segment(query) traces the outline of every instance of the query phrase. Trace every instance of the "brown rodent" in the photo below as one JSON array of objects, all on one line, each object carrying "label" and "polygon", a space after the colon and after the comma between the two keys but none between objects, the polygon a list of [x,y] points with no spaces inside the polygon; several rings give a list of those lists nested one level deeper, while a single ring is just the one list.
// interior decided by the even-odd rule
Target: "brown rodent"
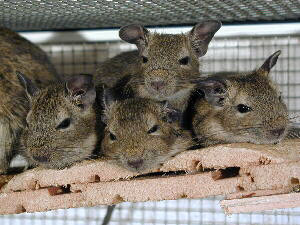
[{"label": "brown rodent", "polygon": [[242,142],[246,142],[258,144],[272,144],[280,142],[284,137],[287,132],[288,120],[288,113],[286,105],[282,100],[279,92],[271,80],[269,73],[271,69],[276,63],[281,51],[277,51],[268,58],[260,68],[251,72],[243,74],[237,73],[225,76],[221,74],[210,77],[202,81],[198,81],[197,86],[204,94],[204,97],[199,97],[194,104],[194,115],[192,119],[192,125],[195,135],[203,146],[207,146],[215,144]]},{"label": "brown rodent", "polygon": [[127,76],[132,76],[129,86],[134,92],[136,96],[162,101],[166,100],[175,107],[179,109],[184,109],[187,100],[194,85],[191,81],[198,78],[200,74],[199,69],[201,65],[199,58],[206,54],[209,44],[215,33],[220,29],[221,25],[220,21],[207,21],[196,24],[191,31],[185,34],[164,34],[152,33],[142,26],[138,25],[130,25],[122,27],[119,32],[120,38],[129,43],[137,45],[138,51],[125,52],[100,64],[96,72],[96,82],[100,81],[110,87],[115,86],[117,81]]},{"label": "brown rodent", "polygon": [[23,88],[20,84],[16,75],[16,70],[26,74],[36,85],[40,87],[48,85],[52,81],[58,80],[59,78],[53,66],[48,59],[46,54],[38,47],[20,36],[16,33],[6,28],[0,28],[0,49],[1,53],[0,58],[0,135],[0,174],[6,173],[9,166],[10,162],[14,155],[18,153],[18,146],[19,134],[24,126],[29,104]]},{"label": "brown rodent", "polygon": [[34,165],[39,165],[46,168],[61,169],[71,165],[75,162],[90,158],[97,147],[98,143],[101,138],[101,124],[97,124],[98,119],[97,114],[98,107],[95,103],[96,95],[93,79],[91,75],[78,75],[71,77],[66,81],[52,84],[43,89],[39,89],[34,86],[31,81],[23,75],[19,74],[20,79],[26,89],[30,99],[31,107],[26,119],[27,125],[21,136],[21,145],[24,150],[25,157]]},{"label": "brown rodent", "polygon": [[161,165],[165,160],[176,154],[189,148],[192,144],[192,139],[189,132],[185,131],[180,128],[179,122],[181,118],[181,113],[167,104],[154,101],[155,100],[140,98],[131,98],[120,101],[116,101],[111,93],[105,91],[104,98],[105,106],[103,120],[106,125],[104,132],[104,137],[102,143],[102,151],[104,155],[116,160],[118,164],[131,171],[136,172],[140,172],[155,169]]}]

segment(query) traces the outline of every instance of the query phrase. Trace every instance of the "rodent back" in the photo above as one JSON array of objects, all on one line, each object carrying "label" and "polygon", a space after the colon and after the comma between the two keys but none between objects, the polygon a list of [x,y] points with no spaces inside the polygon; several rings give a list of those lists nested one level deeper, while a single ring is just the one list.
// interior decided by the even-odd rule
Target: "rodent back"
[{"label": "rodent back", "polygon": [[45,86],[52,82],[56,80],[60,80],[61,78],[57,73],[53,65],[50,61],[47,55],[41,48],[22,37],[17,33],[5,28],[0,28],[0,49],[3,54],[1,54],[1,59],[5,60],[5,65],[9,65],[12,73],[9,78],[11,79],[15,79],[15,71],[19,71],[25,74],[36,83],[36,85],[40,87]]},{"label": "rodent back", "polygon": [[55,69],[48,59],[47,55],[38,47],[11,30],[4,28],[0,28],[0,48],[1,52],[0,59],[0,121],[0,141],[1,145],[0,156],[0,173],[6,172],[12,158],[19,150],[19,136],[21,131],[25,125],[25,118],[29,108],[29,103],[25,95],[25,93],[16,75],[17,70],[18,71],[25,73],[39,86],[44,86],[58,79]]},{"label": "rodent back", "polygon": [[139,54],[137,50],[133,50],[135,51],[124,52],[99,64],[97,67],[95,74],[95,82],[96,86],[105,84],[108,88],[112,88],[112,87],[116,86],[120,79],[123,79],[128,76],[141,74],[140,62],[141,60]]},{"label": "rodent back", "polygon": [[9,29],[4,28],[0,28],[0,49],[2,53],[0,57],[0,101],[1,106],[0,109],[0,114],[11,121],[12,125],[16,122],[20,128],[23,124],[22,118],[23,119],[28,110],[28,102],[24,94],[24,91],[17,78],[16,72],[19,71],[25,74],[36,83],[39,87],[45,86],[59,78],[54,67],[50,62],[45,52],[43,52],[40,48]]}]

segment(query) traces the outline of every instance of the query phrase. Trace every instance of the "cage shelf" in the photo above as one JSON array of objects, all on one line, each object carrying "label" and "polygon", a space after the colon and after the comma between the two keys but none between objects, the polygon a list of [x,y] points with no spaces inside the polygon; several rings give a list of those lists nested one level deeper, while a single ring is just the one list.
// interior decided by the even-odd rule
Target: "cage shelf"
[{"label": "cage shelf", "polygon": [[[292,192],[299,186],[300,172],[300,141],[286,141],[277,145],[264,145],[242,144],[221,145],[193,151],[186,151],[165,162],[160,169],[140,174],[130,172],[116,165],[110,159],[103,159],[83,162],[63,170],[50,170],[38,168],[27,171],[13,177],[2,176],[2,187],[0,191],[0,214],[9,214],[27,212],[45,211],[63,208],[85,207],[99,205],[109,205],[124,202],[135,202],[169,200],[184,198],[200,198],[218,195],[225,195],[229,199],[222,203],[227,208],[231,206],[237,212],[237,207],[231,202],[239,198],[260,197],[270,195],[286,194]],[[300,206],[299,201],[288,204],[269,204],[267,208],[293,207]],[[253,211],[265,208],[249,207]]]},{"label": "cage shelf", "polygon": [[50,1],[23,0],[15,1],[0,1],[0,25],[16,30],[52,30],[106,28],[115,28],[132,23],[138,23],[149,26],[187,25],[194,24],[202,20],[215,19],[230,23],[236,22],[271,21],[297,21],[300,17],[300,4],[299,0],[275,0],[271,1],[251,0],[226,0],[222,1],[216,0],[204,0],[200,1],[190,0],[153,1],[139,0],[128,1],[118,0],[75,0],[71,1],[67,0],[48,0]]},{"label": "cage shelf", "polygon": [[300,193],[291,193],[287,194],[282,194],[266,196],[259,197],[253,198],[245,198],[241,199],[225,200],[221,201],[221,206],[224,208],[225,212],[230,214],[235,213],[241,213],[257,211],[270,210],[277,208],[286,208],[299,207],[300,205]]}]

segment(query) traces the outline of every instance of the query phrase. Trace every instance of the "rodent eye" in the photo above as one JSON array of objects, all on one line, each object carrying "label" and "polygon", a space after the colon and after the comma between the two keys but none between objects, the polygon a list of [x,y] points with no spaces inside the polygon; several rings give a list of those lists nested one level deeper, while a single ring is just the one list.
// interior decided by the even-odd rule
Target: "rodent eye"
[{"label": "rodent eye", "polygon": [[82,109],[84,109],[84,104],[78,104],[77,106]]},{"label": "rodent eye", "polygon": [[150,130],[149,129],[147,133],[150,134],[156,132],[159,128],[159,126],[158,125],[154,125]]},{"label": "rodent eye", "polygon": [[253,110],[252,109],[252,108],[248,106],[243,104],[239,104],[237,107],[237,110],[241,113],[246,113]]},{"label": "rodent eye", "polygon": [[143,63],[147,63],[148,62],[148,58],[144,56],[142,56]]},{"label": "rodent eye", "polygon": [[185,57],[180,59],[179,62],[181,65],[187,65],[189,62],[190,58],[187,56]]},{"label": "rodent eye", "polygon": [[117,139],[115,135],[110,132],[109,137],[111,138],[109,139],[113,141]]},{"label": "rodent eye", "polygon": [[60,129],[65,129],[69,127],[71,123],[71,118],[67,118],[65,119],[55,128],[59,130]]}]

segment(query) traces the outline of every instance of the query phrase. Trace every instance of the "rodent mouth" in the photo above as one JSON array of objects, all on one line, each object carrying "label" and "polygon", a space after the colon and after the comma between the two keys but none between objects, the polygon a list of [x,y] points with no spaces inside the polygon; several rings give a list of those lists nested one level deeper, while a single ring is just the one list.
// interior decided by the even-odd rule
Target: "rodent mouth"
[{"label": "rodent mouth", "polygon": [[171,91],[166,91],[170,89],[167,87],[165,87],[159,90],[157,90],[151,87],[149,87],[148,90],[153,93],[159,94],[160,95],[164,95],[168,92],[169,92]]},{"label": "rodent mouth", "polygon": [[253,138],[253,139],[249,141],[249,143],[260,144],[277,144],[281,142],[284,138],[285,135],[283,134],[278,137],[274,137],[273,135],[268,135],[264,137],[262,136],[257,136]]},{"label": "rodent mouth", "polygon": [[76,152],[72,152],[57,154],[57,152],[56,151],[52,152],[48,149],[46,150],[39,149],[39,152],[29,152],[27,153],[27,157],[36,165],[38,165],[48,169],[62,169],[67,167],[71,165],[80,160],[86,159],[86,155],[79,155],[81,156],[76,155]]},{"label": "rodent mouth", "polygon": [[144,167],[138,168],[131,167],[127,165],[121,164],[120,163],[121,166],[132,172],[137,173],[141,173],[147,171],[147,168]]},{"label": "rodent mouth", "polygon": [[279,128],[278,130],[278,128],[270,130],[269,132],[270,136],[269,134],[270,137],[268,138],[273,141],[273,144],[279,143],[285,136],[287,132],[287,128],[286,127],[283,127]]},{"label": "rodent mouth", "polygon": [[129,170],[133,172],[139,173],[147,171],[147,168],[149,167],[144,166],[144,165],[140,167],[133,167],[128,165],[124,166]]},{"label": "rodent mouth", "polygon": [[175,88],[171,86],[167,86],[162,89],[158,90],[156,90],[149,85],[146,85],[146,90],[147,90],[149,94],[154,95],[155,98],[165,98],[171,96],[175,93]]},{"label": "rodent mouth", "polygon": [[41,166],[45,168],[48,168],[51,169],[56,167],[52,167],[51,164],[51,163],[48,158],[46,160],[46,157],[41,157],[31,156],[31,159],[34,164],[37,165]]},{"label": "rodent mouth", "polygon": [[118,159],[116,163],[122,167],[125,168],[130,171],[136,173],[141,173],[150,172],[154,169],[156,168],[154,163],[149,162],[149,160],[146,160],[142,158],[138,159]]},{"label": "rodent mouth", "polygon": [[282,139],[268,140],[266,140],[266,139],[262,141],[257,144],[279,144],[280,143]]}]

